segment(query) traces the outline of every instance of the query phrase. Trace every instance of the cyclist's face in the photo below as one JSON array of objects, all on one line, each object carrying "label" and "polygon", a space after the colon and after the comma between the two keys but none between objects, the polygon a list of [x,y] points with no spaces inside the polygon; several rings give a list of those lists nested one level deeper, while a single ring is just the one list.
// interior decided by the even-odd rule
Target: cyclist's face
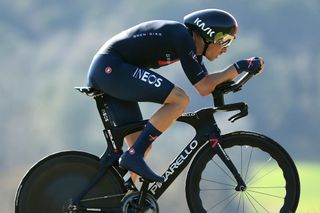
[{"label": "cyclist's face", "polygon": [[222,54],[226,52],[228,47],[222,47],[221,45],[217,44],[215,44],[211,43],[208,47],[207,52],[206,50],[206,55],[205,55],[208,60],[211,61],[215,60],[217,58]]}]

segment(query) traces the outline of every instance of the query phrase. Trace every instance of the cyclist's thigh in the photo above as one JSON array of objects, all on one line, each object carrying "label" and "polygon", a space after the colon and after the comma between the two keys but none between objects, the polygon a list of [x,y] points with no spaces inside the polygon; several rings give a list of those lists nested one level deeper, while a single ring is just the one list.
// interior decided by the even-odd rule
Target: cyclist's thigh
[{"label": "cyclist's thigh", "polygon": [[168,96],[174,87],[174,84],[159,74],[148,69],[126,63],[120,58],[111,54],[105,55],[97,55],[94,59],[92,64],[91,64],[88,76],[88,85],[97,88],[114,97],[123,100],[134,102],[138,102],[142,101],[149,102],[153,102],[162,104]]}]

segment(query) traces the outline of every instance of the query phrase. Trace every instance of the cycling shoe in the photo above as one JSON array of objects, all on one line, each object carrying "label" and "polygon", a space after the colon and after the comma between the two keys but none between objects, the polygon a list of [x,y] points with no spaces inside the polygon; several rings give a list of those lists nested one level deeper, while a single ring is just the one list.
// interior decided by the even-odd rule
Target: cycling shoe
[{"label": "cycling shoe", "polygon": [[163,182],[164,180],[165,179],[161,176],[159,176],[152,171],[147,165],[143,159],[142,156],[132,154],[131,155],[129,151],[126,151],[126,152],[122,154],[119,160],[119,164],[121,168],[122,167],[133,172],[134,172],[139,175],[146,180],[150,182]]}]

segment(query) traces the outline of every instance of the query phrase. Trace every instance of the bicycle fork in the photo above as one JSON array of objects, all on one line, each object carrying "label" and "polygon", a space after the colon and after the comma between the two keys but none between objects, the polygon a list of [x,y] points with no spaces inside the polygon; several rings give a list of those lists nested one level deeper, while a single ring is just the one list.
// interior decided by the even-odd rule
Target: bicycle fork
[{"label": "bicycle fork", "polygon": [[236,191],[245,191],[246,189],[246,185],[244,181],[228,155],[225,151],[220,144],[221,143],[223,142],[222,138],[219,132],[221,131],[218,128],[216,134],[212,135],[209,136],[209,141],[211,144],[211,148],[216,151],[216,152],[220,158],[224,163],[233,175],[237,182],[237,186],[235,188]]}]

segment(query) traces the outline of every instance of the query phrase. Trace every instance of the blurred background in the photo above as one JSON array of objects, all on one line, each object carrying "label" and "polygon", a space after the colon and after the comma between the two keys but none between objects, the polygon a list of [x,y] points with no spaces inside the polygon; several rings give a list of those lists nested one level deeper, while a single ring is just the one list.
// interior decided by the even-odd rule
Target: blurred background
[{"label": "blurred background", "polygon": [[[75,91],[73,86],[85,86],[87,70],[92,58],[101,45],[114,34],[141,22],[156,19],[183,20],[184,15],[198,9],[217,8],[227,10],[237,18],[239,25],[238,37],[225,54],[212,63],[205,62],[209,71],[213,72],[223,68],[237,60],[255,56],[263,56],[266,64],[264,72],[251,80],[240,93],[228,96],[227,102],[244,101],[249,104],[249,116],[232,124],[227,121],[228,116],[219,115],[217,119],[224,133],[236,130],[247,130],[259,132],[272,138],[284,146],[297,163],[301,178],[301,201],[298,212],[320,212],[320,185],[312,181],[320,179],[320,145],[319,141],[320,107],[320,59],[319,40],[320,0],[281,0],[257,1],[243,0],[195,0],[157,1],[137,0],[125,1],[97,0],[93,1],[83,0],[58,0],[52,1],[30,0],[17,0],[13,1],[0,1],[0,63],[1,67],[0,90],[0,213],[14,212],[14,199],[17,188],[23,176],[33,164],[51,153],[67,150],[83,150],[100,156],[105,148],[103,128],[93,100],[86,97]],[[148,161],[158,174],[164,172],[171,161],[193,137],[194,131],[188,126],[177,123],[157,140]],[[211,97],[200,97],[187,80],[179,63],[159,69],[159,72],[187,91],[191,98],[191,103],[187,111],[192,111],[212,105]],[[161,212],[188,212],[184,192],[185,171],[159,201]],[[145,103],[140,104],[146,119],[161,105]]]}]

